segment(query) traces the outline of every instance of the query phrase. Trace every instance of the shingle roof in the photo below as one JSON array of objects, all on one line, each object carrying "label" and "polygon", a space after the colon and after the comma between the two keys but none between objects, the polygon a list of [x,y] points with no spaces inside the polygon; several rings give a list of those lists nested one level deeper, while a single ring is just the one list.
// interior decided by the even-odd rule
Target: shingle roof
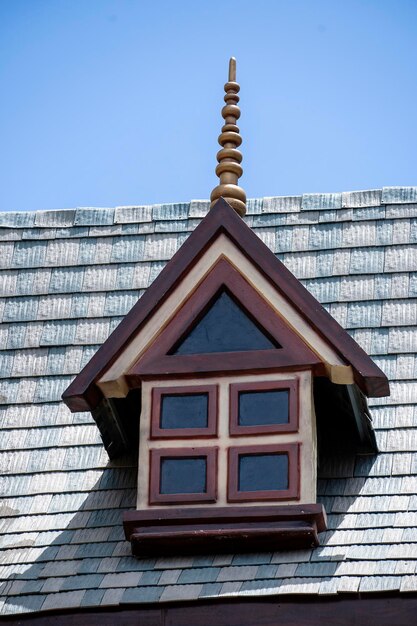
[{"label": "shingle roof", "polygon": [[417,187],[392,187],[379,190],[249,200],[247,223],[367,351],[391,379],[391,397],[370,400],[380,456],[330,460],[320,468],[319,493],[328,513],[329,529],[321,538],[322,547],[314,550],[240,555],[216,555],[161,559],[134,559],[123,536],[122,512],[135,507],[136,459],[128,456],[109,463],[96,426],[88,413],[71,414],[60,400],[61,393],[140,296],[209,209],[206,201],[164,205],[0,214],[1,266],[0,389],[0,497],[0,578],[3,614],[65,607],[188,599],[218,596],[371,591],[417,591],[417,408],[417,356]]}]

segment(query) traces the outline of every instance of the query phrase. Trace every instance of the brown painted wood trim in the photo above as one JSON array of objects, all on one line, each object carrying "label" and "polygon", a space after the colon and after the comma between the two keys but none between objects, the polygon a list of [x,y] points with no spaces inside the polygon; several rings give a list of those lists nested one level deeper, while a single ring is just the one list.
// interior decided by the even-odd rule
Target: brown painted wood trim
[{"label": "brown painted wood trim", "polygon": [[7,626],[29,625],[34,626],[111,626],[118,624],[125,626],[214,626],[283,626],[409,626],[415,623],[417,612],[417,593],[345,593],[329,596],[309,594],[274,595],[265,599],[257,597],[215,598],[182,602],[143,604],[134,603],[100,607],[65,609],[4,616],[0,616],[0,624]]},{"label": "brown painted wood trim", "polygon": [[[269,434],[289,432],[292,433],[298,431],[299,417],[299,384],[297,379],[290,380],[270,381],[247,383],[235,383],[230,385],[229,397],[230,407],[230,414],[229,431],[231,436],[240,436]],[[262,391],[285,390],[286,388],[289,392],[289,419],[288,423],[250,426],[242,426],[238,424],[239,410],[239,396],[240,392],[249,391]]]},{"label": "brown painted wood trim", "polygon": [[[149,367],[149,372],[129,373],[124,377],[130,389],[139,388],[143,380],[151,380],[157,377],[161,380],[175,376],[181,379],[194,378],[203,378],[209,374],[215,374],[219,376],[228,376],[232,373],[237,374],[244,374],[249,372],[250,374],[310,371],[316,376],[326,376],[325,365],[317,361],[300,365],[298,358],[290,356],[284,364],[282,357],[272,350],[263,351],[244,351],[237,353],[216,353],[205,355],[175,357],[175,368],[173,362],[167,361],[172,357],[166,357],[165,365],[163,369],[162,358],[152,362]],[[156,373],[155,369],[162,370]]]},{"label": "brown painted wood trim", "polygon": [[[300,469],[299,464],[300,454],[299,449],[301,444],[295,443],[289,443],[285,444],[269,444],[265,445],[231,446],[228,451],[228,477],[227,498],[228,502],[244,502],[273,501],[299,499],[300,495]],[[253,454],[265,454],[268,453],[278,453],[288,455],[288,489],[284,490],[246,491],[239,491],[238,486],[239,456]]]},{"label": "brown painted wood trim", "polygon": [[315,522],[310,523],[289,521],[284,524],[280,522],[245,524],[237,521],[229,525],[213,525],[191,524],[186,526],[149,528],[142,528],[131,537],[132,552],[135,556],[144,557],[225,552],[231,553],[269,551],[309,548],[319,546],[319,541]]},{"label": "brown painted wood trim", "polygon": [[[179,439],[192,437],[197,439],[217,436],[218,420],[218,385],[200,385],[192,386],[187,386],[153,387],[152,392],[151,425],[151,430],[150,435],[151,439]],[[190,428],[164,429],[160,427],[161,398],[165,395],[194,395],[203,393],[208,395],[208,404],[207,427],[203,428]]]},{"label": "brown painted wood trim", "polygon": [[[319,366],[321,362],[308,346],[298,337],[245,279],[227,260],[221,258],[180,310],[144,354],[131,368],[125,377],[129,384],[137,384],[143,376],[154,376],[192,372],[224,372],[271,368],[276,367]],[[173,345],[189,333],[191,329],[205,313],[210,302],[222,287],[227,288],[254,321],[282,347],[277,349],[190,355],[168,355]]]},{"label": "brown painted wood trim", "polygon": [[[150,449],[149,463],[150,467],[149,496],[149,505],[162,504],[175,504],[209,502],[215,502],[217,498],[217,459],[218,449],[215,445],[210,447],[176,448],[172,448]],[[206,493],[194,493],[160,494],[160,474],[161,460],[164,458],[177,458],[180,457],[185,458],[202,457],[206,457]]]},{"label": "brown painted wood trim", "polygon": [[156,509],[130,512],[124,516],[124,526],[126,538],[131,542],[133,554],[137,556],[179,554],[195,554],[200,551],[212,553],[221,552],[234,552],[299,548],[306,548],[319,544],[318,533],[326,529],[326,517],[322,505],[288,505],[239,507],[238,506],[184,509]]},{"label": "brown painted wood trim", "polygon": [[155,525],[184,524],[198,520],[228,523],[237,519],[241,521],[287,521],[291,520],[302,521],[309,518],[313,518],[317,524],[319,533],[326,530],[326,515],[322,504],[296,504],[286,505],[278,504],[262,504],[254,506],[234,506],[216,507],[208,506],[195,508],[185,507],[173,507],[157,509],[156,508],[125,512],[123,516],[123,523],[127,540],[136,526],[151,524]]},{"label": "brown painted wood trim", "polygon": [[222,197],[188,238],[140,299],[74,380],[63,394],[63,399],[72,411],[85,411],[96,407],[102,396],[95,383],[116,359],[131,339],[149,318],[153,312],[168,296],[182,278],[204,253],[216,237],[221,233],[225,233],[266,278],[289,300],[297,310],[315,329],[320,335],[330,343],[340,356],[353,366],[355,379],[359,387],[369,396],[382,396],[389,395],[389,386],[386,376],[350,336],[330,315],[243,221]]},{"label": "brown painted wood trim", "polygon": [[409,626],[416,622],[417,597],[409,598],[405,594],[388,597],[369,594],[343,594],[341,598],[300,595],[293,596],[275,596],[266,600],[252,598],[245,601],[240,598],[217,601],[213,604],[200,602],[200,606],[194,606],[193,612],[187,611],[187,607],[178,605],[171,608],[167,612],[164,626],[232,626],[395,626]]}]

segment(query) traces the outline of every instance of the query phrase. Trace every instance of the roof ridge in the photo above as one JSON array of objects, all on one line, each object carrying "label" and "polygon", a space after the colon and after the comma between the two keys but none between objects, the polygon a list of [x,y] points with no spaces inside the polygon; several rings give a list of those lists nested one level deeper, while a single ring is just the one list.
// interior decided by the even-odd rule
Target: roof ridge
[{"label": "roof ridge", "polygon": [[[82,226],[102,226],[145,221],[176,220],[202,217],[207,213],[210,203],[209,199],[192,199],[188,201],[163,203],[119,205],[112,207],[81,206],[73,208],[45,209],[30,211],[0,211],[0,228],[44,228]],[[417,185],[415,186],[393,186],[341,192],[316,192],[292,195],[269,196],[247,199],[248,214],[279,213],[306,211],[321,211],[353,208],[362,208],[388,205],[417,203]]]}]

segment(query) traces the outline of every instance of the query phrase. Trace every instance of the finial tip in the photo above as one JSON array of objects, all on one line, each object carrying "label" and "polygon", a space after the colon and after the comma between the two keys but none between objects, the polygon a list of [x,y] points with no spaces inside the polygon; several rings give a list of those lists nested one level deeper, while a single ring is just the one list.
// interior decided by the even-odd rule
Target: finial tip
[{"label": "finial tip", "polygon": [[232,82],[235,82],[236,80],[236,61],[235,57],[231,57],[229,63],[229,73],[228,80]]},{"label": "finial tip", "polygon": [[236,123],[240,116],[240,110],[238,106],[239,98],[238,94],[240,87],[236,80],[236,59],[231,57],[229,63],[229,71],[228,82],[224,85],[225,93],[224,99],[226,103],[221,112],[225,122],[218,140],[222,148],[217,155],[218,164],[215,172],[220,179],[219,184],[213,190],[210,197],[212,207],[221,196],[230,204],[239,215],[243,217],[246,212],[246,195],[244,191],[237,183],[243,172],[241,165],[242,155],[238,148],[242,142],[238,127]]}]

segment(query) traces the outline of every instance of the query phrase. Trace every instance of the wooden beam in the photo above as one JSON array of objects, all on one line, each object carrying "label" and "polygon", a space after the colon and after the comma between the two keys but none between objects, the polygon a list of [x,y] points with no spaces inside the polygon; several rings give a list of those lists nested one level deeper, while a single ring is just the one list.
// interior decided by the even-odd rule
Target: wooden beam
[{"label": "wooden beam", "polygon": [[252,598],[222,599],[173,603],[121,605],[113,607],[95,607],[91,609],[72,609],[13,615],[0,617],[0,623],[4,626],[93,626],[113,626],[117,624],[125,626],[214,626],[309,626],[350,626],[354,625],[379,626],[409,626],[416,623],[417,607],[417,593],[401,594],[397,593],[383,594],[374,594],[344,594],[328,597],[308,595],[272,596],[267,599]]},{"label": "wooden beam", "polygon": [[206,507],[186,509],[152,509],[128,512],[124,517],[124,526],[126,538],[131,542],[133,555],[138,556],[196,553],[234,552],[302,548],[308,548],[319,544],[318,533],[326,529],[326,516],[323,506],[319,504],[305,505],[262,506],[250,507]]}]

